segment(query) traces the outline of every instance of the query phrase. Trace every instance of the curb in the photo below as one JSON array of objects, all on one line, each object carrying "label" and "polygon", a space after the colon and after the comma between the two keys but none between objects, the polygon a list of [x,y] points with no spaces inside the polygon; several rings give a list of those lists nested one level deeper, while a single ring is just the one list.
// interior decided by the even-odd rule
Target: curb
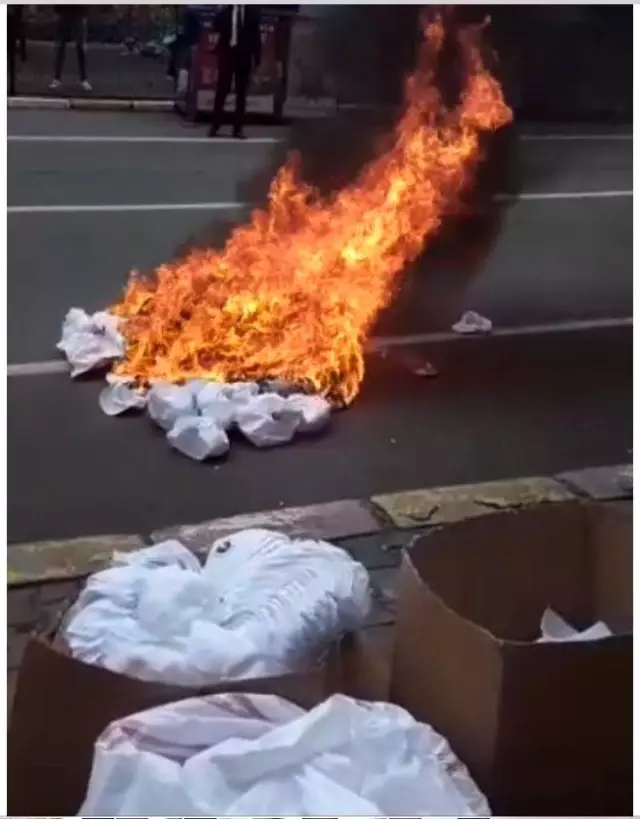
[{"label": "curb", "polygon": [[349,551],[365,553],[372,542],[377,543],[380,554],[404,543],[408,537],[426,528],[540,503],[593,500],[598,501],[624,500],[633,497],[631,463],[562,473],[551,477],[536,477],[445,487],[434,487],[376,496],[362,500],[342,500],[316,505],[284,508],[211,520],[199,524],[178,526],[141,535],[110,535],[17,544],[7,548],[7,590],[61,582],[68,584],[106,567],[114,551],[130,551],[167,538],[177,538],[197,553],[205,551],[213,540],[249,527],[276,529],[289,535],[344,542]]},{"label": "curb", "polygon": [[[152,113],[173,112],[175,105],[173,99],[129,99],[78,97],[67,98],[57,97],[10,97],[7,101],[7,109],[22,110],[70,110],[93,111],[110,111],[119,112],[128,111]],[[314,116],[327,116],[336,112],[336,102],[327,98],[313,102],[298,98],[292,98],[285,103],[285,116],[295,117]],[[269,99],[257,96],[247,98],[247,114],[270,113]],[[263,105],[266,99],[267,106]]]}]

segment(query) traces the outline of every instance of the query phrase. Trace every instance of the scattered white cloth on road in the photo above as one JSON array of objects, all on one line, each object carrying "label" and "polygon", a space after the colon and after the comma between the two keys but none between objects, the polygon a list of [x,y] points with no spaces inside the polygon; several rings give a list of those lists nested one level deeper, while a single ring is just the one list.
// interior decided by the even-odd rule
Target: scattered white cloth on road
[{"label": "scattered white cloth on road", "polygon": [[228,393],[225,392],[222,385],[213,382],[207,384],[198,390],[195,399],[196,407],[199,413],[206,418],[214,422],[223,430],[228,430],[233,425],[236,415],[236,402],[230,398]]},{"label": "scattered white cloth on road", "polygon": [[93,369],[105,367],[124,355],[124,339],[118,329],[119,319],[105,311],[100,311],[90,315],[80,308],[71,308],[64,319],[61,338],[57,345],[57,349],[64,353],[71,367],[71,376],[75,377]]},{"label": "scattered white cloth on road", "polygon": [[481,334],[491,333],[493,326],[491,320],[473,311],[467,311],[461,317],[452,327],[453,331],[460,335]]},{"label": "scattered white cloth on road", "polygon": [[160,426],[167,431],[171,430],[176,421],[181,417],[196,415],[194,395],[187,387],[164,383],[157,383],[152,386],[147,395],[147,407],[150,417]]},{"label": "scattered white cloth on road", "polygon": [[[135,385],[133,378],[108,372],[106,376],[107,385],[99,395],[99,404],[105,415],[114,416],[146,407],[150,418],[166,432],[169,445],[187,456],[200,461],[225,455],[229,448],[228,434],[236,427],[256,447],[264,448],[288,443],[297,434],[321,432],[330,422],[331,406],[323,397],[300,393],[294,384],[277,379],[258,382],[217,383],[201,378],[193,379],[182,385],[159,381],[153,382],[147,392]],[[79,308],[71,308],[65,318],[58,347],[68,358],[72,378],[92,369],[106,367],[124,356],[125,340],[118,328],[121,319],[105,311],[90,314]]]},{"label": "scattered white cloth on road", "polygon": [[96,743],[88,791],[78,815],[124,816],[170,814],[183,816],[262,815],[330,816],[347,815],[374,816],[490,816],[489,804],[445,739],[429,726],[416,721],[407,711],[391,703],[357,701],[338,693],[307,712],[278,696],[262,694],[221,694],[171,703],[116,720],[103,732]]},{"label": "scattered white cloth on road", "polygon": [[79,660],[137,678],[180,685],[201,686],[225,680],[278,675],[310,668],[344,632],[362,627],[370,611],[371,595],[368,572],[342,549],[322,541],[293,540],[278,532],[256,529],[242,531],[213,543],[204,567],[194,563],[194,556],[175,540],[116,557],[112,567],[90,576],[74,607],[64,630],[71,654]]},{"label": "scattered white cloth on road", "polygon": [[115,416],[131,410],[140,410],[145,408],[147,401],[146,395],[142,392],[131,387],[124,382],[108,384],[101,392],[99,398],[99,405],[105,414],[111,416]]},{"label": "scattered white cloth on road", "polygon": [[220,425],[215,418],[207,416],[182,416],[177,419],[167,434],[167,441],[178,451],[196,460],[202,461],[208,458],[219,457],[226,454],[229,449],[229,441],[224,427]]},{"label": "scattered white cloth on road", "polygon": [[288,403],[288,399],[274,393],[266,393],[254,397],[237,411],[237,420],[238,427],[246,438],[257,447],[270,447],[287,443],[292,440],[302,421],[303,416],[301,409]]},{"label": "scattered white cloth on road", "polygon": [[322,397],[297,393],[286,397],[287,407],[292,409],[300,414],[300,421],[298,427],[298,431],[302,433],[313,433],[318,432],[327,426],[330,420],[331,408],[330,404]]}]

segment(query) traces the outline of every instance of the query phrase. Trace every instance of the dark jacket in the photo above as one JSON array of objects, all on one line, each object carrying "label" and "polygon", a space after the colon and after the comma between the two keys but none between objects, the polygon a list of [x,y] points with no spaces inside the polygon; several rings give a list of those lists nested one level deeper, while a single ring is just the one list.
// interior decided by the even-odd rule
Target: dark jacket
[{"label": "dark jacket", "polygon": [[73,20],[82,18],[86,16],[86,5],[66,5],[55,5],[54,8],[55,12],[62,18]]},{"label": "dark jacket", "polygon": [[[237,48],[241,55],[251,58],[255,66],[260,62],[261,52],[261,31],[260,27],[261,17],[259,6],[245,5],[244,10],[244,20],[239,27]],[[225,5],[218,13],[215,20],[215,30],[219,37],[219,48],[224,49],[229,48],[232,34],[232,14],[233,6]]]}]

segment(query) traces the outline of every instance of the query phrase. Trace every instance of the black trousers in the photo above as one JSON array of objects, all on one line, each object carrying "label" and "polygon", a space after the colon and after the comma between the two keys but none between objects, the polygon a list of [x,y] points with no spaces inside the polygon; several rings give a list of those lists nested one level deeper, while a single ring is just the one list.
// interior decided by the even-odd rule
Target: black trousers
[{"label": "black trousers", "polygon": [[84,45],[84,27],[82,18],[73,18],[61,17],[58,24],[58,36],[54,72],[54,77],[59,80],[61,79],[64,64],[66,47],[69,40],[75,39],[76,50],[79,76],[81,81],[86,80],[86,63]]},{"label": "black trousers", "polygon": [[216,129],[220,127],[224,111],[225,101],[231,89],[232,81],[235,86],[236,102],[233,123],[234,133],[242,130],[245,120],[247,92],[251,74],[252,63],[251,55],[236,47],[234,48],[226,48],[218,50],[218,72],[211,128]]}]

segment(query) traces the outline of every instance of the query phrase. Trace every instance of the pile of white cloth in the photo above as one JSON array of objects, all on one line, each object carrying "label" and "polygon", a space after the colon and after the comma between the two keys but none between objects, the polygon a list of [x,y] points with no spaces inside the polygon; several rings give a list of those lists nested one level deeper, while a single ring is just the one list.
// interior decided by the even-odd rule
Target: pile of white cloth
[{"label": "pile of white cloth", "polygon": [[367,816],[490,816],[488,803],[445,740],[430,727],[414,720],[406,711],[388,703],[364,703],[337,694],[308,712],[274,695],[220,695],[185,700],[138,713],[112,723],[97,741],[88,792],[78,815],[139,815],[220,816],[224,815]]},{"label": "pile of white cloth", "polygon": [[214,542],[203,567],[194,554],[174,539],[135,552],[114,554],[113,566],[90,577],[65,625],[63,634],[74,658],[140,679],[190,686],[202,686],[225,680],[279,675],[311,667],[343,633],[363,626],[372,604],[368,572],[342,549],[322,541],[294,540],[278,532],[256,529],[243,531]]},{"label": "pile of white cloth", "polygon": [[[254,381],[225,384],[196,379],[181,385],[157,382],[147,392],[134,387],[125,379],[108,373],[107,385],[100,394],[99,403],[105,413],[112,416],[146,408],[150,417],[165,430],[170,445],[187,456],[199,460],[224,456],[230,448],[228,433],[234,428],[239,429],[246,439],[258,447],[269,447],[288,443],[298,434],[309,434],[321,431],[330,421],[331,407],[322,397],[292,392],[291,387],[272,382],[264,388]],[[124,340],[118,329],[118,318],[104,311],[90,316],[81,309],[72,308],[66,316],[58,349],[65,353],[70,364],[72,377],[112,364],[124,355]]]}]

